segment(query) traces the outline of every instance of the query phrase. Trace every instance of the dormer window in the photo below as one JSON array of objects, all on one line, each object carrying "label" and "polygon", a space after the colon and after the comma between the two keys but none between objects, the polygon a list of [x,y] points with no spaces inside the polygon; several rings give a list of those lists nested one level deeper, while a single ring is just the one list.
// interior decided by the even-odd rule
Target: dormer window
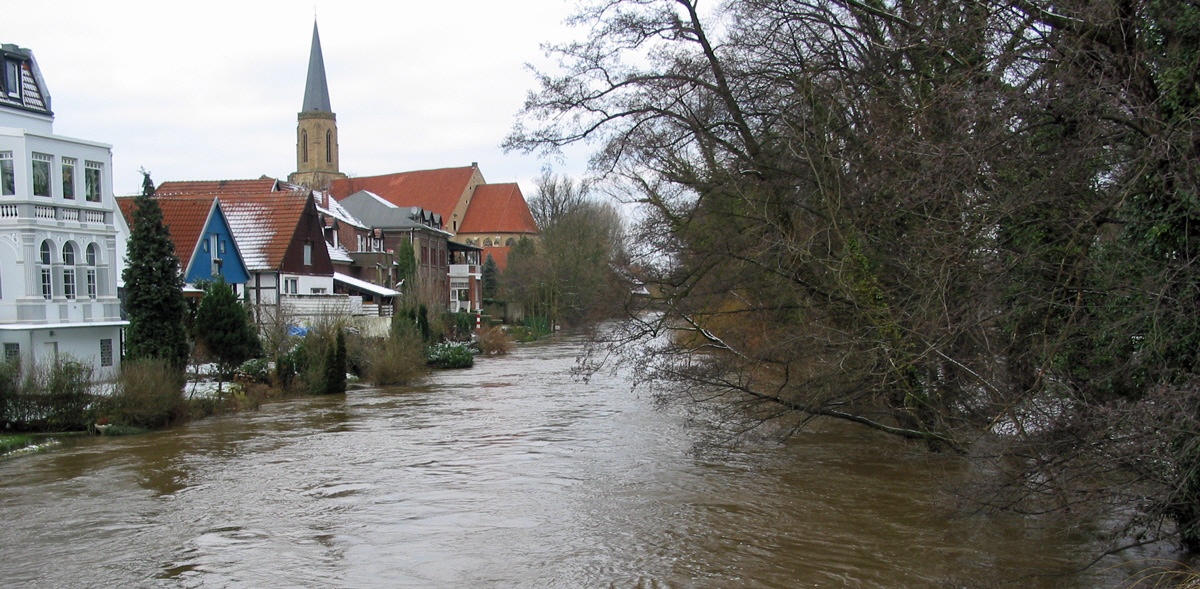
[{"label": "dormer window", "polygon": [[21,63],[18,61],[7,60],[5,63],[5,90],[8,96],[14,98],[20,98],[21,84]]}]

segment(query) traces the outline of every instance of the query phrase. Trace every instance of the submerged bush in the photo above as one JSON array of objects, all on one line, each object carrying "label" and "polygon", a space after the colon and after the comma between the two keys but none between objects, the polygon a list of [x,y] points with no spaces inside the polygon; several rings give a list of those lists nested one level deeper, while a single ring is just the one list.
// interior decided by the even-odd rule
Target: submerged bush
[{"label": "submerged bush", "polygon": [[396,335],[378,341],[376,345],[366,349],[365,378],[375,386],[407,384],[421,376],[425,369],[426,359],[423,353],[424,346],[419,336],[413,333],[406,335]]},{"label": "submerged bush", "polygon": [[499,327],[491,325],[486,325],[481,328],[477,342],[480,352],[486,355],[500,355],[507,354],[513,348],[513,341],[504,330]]},{"label": "submerged bush", "polygon": [[428,364],[437,368],[467,368],[473,366],[474,356],[468,347],[464,343],[450,342],[443,342],[429,347],[427,353],[427,360]]},{"label": "submerged bush", "polygon": [[161,360],[155,358],[126,362],[122,364],[113,395],[103,403],[99,418],[106,418],[115,424],[139,428],[158,428],[186,420],[189,414],[189,408],[183,394],[183,380],[179,370]]},{"label": "submerged bush", "polygon": [[[90,365],[82,363],[64,354],[57,362],[39,365],[36,369],[26,371],[7,364],[0,377],[5,382],[1,385],[5,390],[5,419],[14,427],[25,430],[58,431],[84,430],[92,421],[96,396],[91,393],[93,370]],[[20,386],[15,386],[19,378]]]}]

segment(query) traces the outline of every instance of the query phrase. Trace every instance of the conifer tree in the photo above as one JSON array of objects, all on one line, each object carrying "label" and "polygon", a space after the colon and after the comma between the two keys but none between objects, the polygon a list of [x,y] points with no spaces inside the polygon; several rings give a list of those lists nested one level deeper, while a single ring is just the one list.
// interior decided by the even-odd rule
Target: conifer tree
[{"label": "conifer tree", "polygon": [[205,294],[196,312],[193,328],[193,335],[198,347],[203,350],[208,358],[215,362],[222,382],[231,375],[242,363],[261,354],[261,347],[257,332],[244,307],[238,300],[232,288],[219,276],[204,286]]},{"label": "conifer tree", "polygon": [[154,187],[148,172],[144,172],[143,193],[136,198],[125,268],[122,275],[125,285],[125,309],[129,323],[126,333],[126,356],[128,360],[159,359],[181,370],[187,365],[188,345],[184,325],[186,305],[182,290],[183,282],[179,262],[167,228],[163,224],[163,214],[158,204],[152,197]]},{"label": "conifer tree", "polygon": [[499,271],[498,266],[491,254],[488,254],[481,270],[482,290],[482,296],[484,300],[492,300],[497,297],[499,288]]},{"label": "conifer tree", "polygon": [[346,385],[347,352],[343,333],[339,330],[336,337],[336,344],[328,350],[324,370],[325,382],[324,393],[329,394],[336,394],[345,393]]}]

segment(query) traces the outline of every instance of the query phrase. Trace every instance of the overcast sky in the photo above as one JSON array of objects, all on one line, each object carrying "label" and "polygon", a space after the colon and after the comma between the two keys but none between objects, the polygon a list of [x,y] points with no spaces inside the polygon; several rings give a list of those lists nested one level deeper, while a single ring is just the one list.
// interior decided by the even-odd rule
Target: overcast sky
[{"label": "overcast sky", "polygon": [[[282,179],[295,169],[296,117],[302,102],[315,9],[333,109],[338,120],[341,172],[360,176],[479,163],[487,182],[520,182],[527,197],[543,162],[532,156],[505,154],[499,147],[535,80],[524,64],[548,64],[540,44],[584,35],[561,24],[573,9],[569,0],[327,1],[312,3],[276,0],[208,0],[201,2],[96,0],[0,0],[0,41],[33,50],[52,96],[56,134],[113,144],[115,193],[132,194],[140,190],[139,167],[151,171],[154,181],[258,178],[264,174]],[[585,151],[554,166],[558,171],[581,174]]]}]

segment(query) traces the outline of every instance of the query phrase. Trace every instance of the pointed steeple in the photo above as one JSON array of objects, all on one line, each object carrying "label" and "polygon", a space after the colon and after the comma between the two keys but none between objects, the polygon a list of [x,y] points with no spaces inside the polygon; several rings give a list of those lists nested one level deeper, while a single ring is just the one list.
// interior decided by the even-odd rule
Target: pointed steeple
[{"label": "pointed steeple", "polygon": [[306,85],[303,102],[302,112],[332,112],[330,101],[317,24],[314,19],[312,39]]},{"label": "pointed steeple", "polygon": [[296,172],[289,175],[289,182],[320,190],[326,188],[333,179],[346,177],[339,170],[339,160],[336,116],[331,109],[327,82],[317,26],[314,20],[310,58],[302,110],[298,114],[297,141],[296,147],[297,161]]}]

